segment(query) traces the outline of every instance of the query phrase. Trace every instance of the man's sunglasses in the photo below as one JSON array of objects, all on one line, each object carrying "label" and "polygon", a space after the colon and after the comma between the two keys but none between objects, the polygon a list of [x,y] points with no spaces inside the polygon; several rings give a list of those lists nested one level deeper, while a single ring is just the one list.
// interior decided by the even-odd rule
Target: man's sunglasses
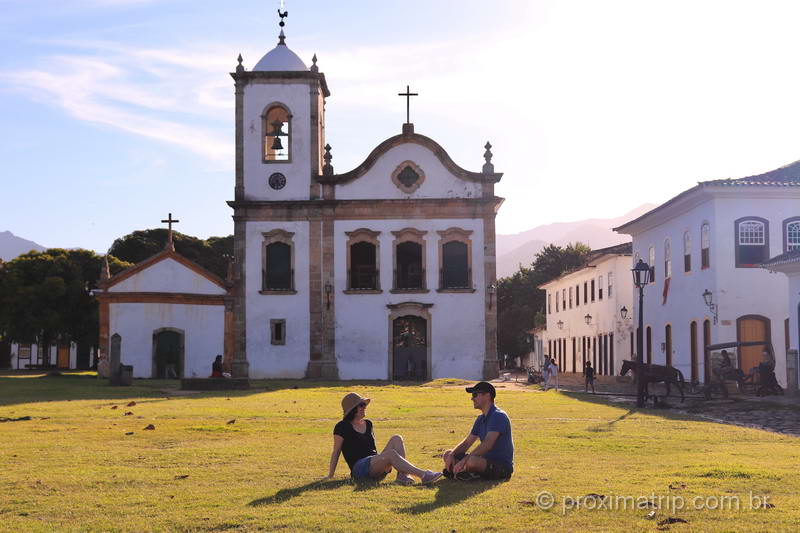
[{"label": "man's sunglasses", "polygon": [[478,395],[481,394],[488,394],[485,392],[473,392],[471,395],[472,399],[477,398]]}]

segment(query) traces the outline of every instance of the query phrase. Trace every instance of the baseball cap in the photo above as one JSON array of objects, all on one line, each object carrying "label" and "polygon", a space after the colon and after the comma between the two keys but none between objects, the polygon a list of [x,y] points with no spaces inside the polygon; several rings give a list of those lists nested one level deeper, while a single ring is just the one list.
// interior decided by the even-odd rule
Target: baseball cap
[{"label": "baseball cap", "polygon": [[465,392],[472,393],[476,392],[479,393],[490,393],[492,399],[494,399],[496,395],[496,391],[494,387],[491,383],[485,381],[481,381],[472,387],[467,387]]}]

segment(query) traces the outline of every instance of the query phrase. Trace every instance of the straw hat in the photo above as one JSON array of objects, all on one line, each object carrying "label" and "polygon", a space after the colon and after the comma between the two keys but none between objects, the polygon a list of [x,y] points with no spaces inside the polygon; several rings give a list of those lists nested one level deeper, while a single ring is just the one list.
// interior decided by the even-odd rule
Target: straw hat
[{"label": "straw hat", "polygon": [[356,407],[362,402],[369,404],[371,400],[369,398],[365,398],[356,393],[353,392],[349,393],[343,398],[341,403],[343,411],[343,416],[346,416],[350,411]]}]

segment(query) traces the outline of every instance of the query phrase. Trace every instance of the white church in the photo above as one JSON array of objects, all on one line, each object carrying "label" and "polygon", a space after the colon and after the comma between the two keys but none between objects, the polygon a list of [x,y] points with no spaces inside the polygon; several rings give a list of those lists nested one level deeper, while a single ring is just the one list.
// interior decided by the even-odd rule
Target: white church
[{"label": "white church", "polygon": [[225,367],[234,377],[417,380],[451,377],[471,379],[497,376],[495,277],[495,217],[503,199],[495,196],[494,186],[503,175],[493,168],[491,146],[486,142],[482,170],[469,171],[456,164],[437,142],[415,132],[408,118],[399,133],[379,143],[354,170],[336,174],[325,131],[325,105],[331,93],[314,56],[310,68],[287,46],[282,29],[278,45],[247,71],[240,56],[235,72],[235,199],[229,202],[234,218],[234,262],[228,281],[217,278],[170,249],[104,281],[97,296],[101,303],[101,357],[133,366],[134,377],[209,376],[215,354],[224,354]]}]

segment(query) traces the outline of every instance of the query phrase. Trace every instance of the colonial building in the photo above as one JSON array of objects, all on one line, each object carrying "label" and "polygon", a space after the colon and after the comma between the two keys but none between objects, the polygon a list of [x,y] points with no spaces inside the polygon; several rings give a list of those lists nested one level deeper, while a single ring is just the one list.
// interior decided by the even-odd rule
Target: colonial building
[{"label": "colonial building", "polygon": [[46,368],[67,369],[90,369],[92,362],[93,348],[87,344],[74,342],[54,344],[46,349],[44,345],[33,343],[14,343],[4,340],[0,340],[0,368],[21,369],[33,368],[38,369]]},{"label": "colonial building", "polygon": [[232,354],[232,304],[228,284],[217,276],[175,252],[172,240],[170,216],[170,234],[165,250],[109,278],[106,263],[96,295],[100,305],[99,320],[99,339],[101,351],[97,374],[108,377],[121,364],[133,366],[133,377],[151,378],[209,377],[215,355],[223,355],[229,364]]},{"label": "colonial building", "polygon": [[[711,368],[703,356],[705,345],[735,341],[771,341],[777,376],[782,385],[786,383],[786,351],[789,346],[789,297],[786,281],[759,267],[773,256],[800,248],[800,161],[787,166],[764,174],[738,179],[722,179],[702,182],[638,218],[615,229],[633,237],[634,260],[640,258],[650,265],[652,278],[644,296],[645,356],[647,361],[676,366],[689,379],[704,380]],[[739,349],[734,362],[746,372],[763,360],[758,346]],[[638,297],[635,310],[638,317]]]},{"label": "colonial building", "polygon": [[540,333],[545,353],[556,360],[561,371],[581,373],[586,361],[591,361],[597,375],[613,375],[619,372],[623,360],[630,359],[633,352],[632,320],[631,243],[626,243],[602,249],[594,250],[587,264],[538,287],[546,292],[546,310],[547,328]]},{"label": "colonial building", "polygon": [[235,341],[232,365],[233,375],[255,378],[426,379],[445,377],[478,378],[496,376],[495,237],[495,216],[502,200],[494,195],[494,185],[503,175],[494,171],[490,144],[486,143],[482,171],[468,171],[456,164],[437,142],[416,132],[408,117],[402,132],[379,143],[359,166],[345,173],[334,172],[331,147],[326,143],[325,106],[331,92],[314,56],[310,69],[287,45],[282,29],[278,44],[247,71],[241,59],[234,73],[236,107],[236,167],[233,209],[235,249],[233,304]]}]

